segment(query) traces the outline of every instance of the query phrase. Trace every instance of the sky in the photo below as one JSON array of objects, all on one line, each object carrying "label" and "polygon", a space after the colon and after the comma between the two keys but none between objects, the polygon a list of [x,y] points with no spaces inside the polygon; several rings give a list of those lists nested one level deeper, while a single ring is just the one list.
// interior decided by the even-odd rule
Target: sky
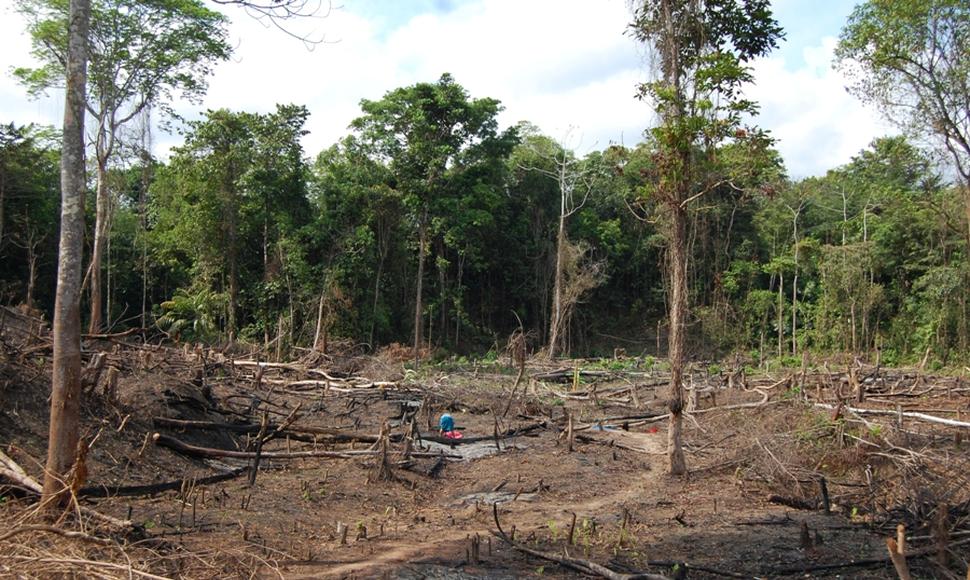
[{"label": "sky", "polygon": [[[475,98],[497,98],[505,107],[499,118],[503,127],[525,120],[582,154],[615,143],[634,146],[656,118],[648,103],[635,99],[636,85],[648,78],[647,54],[625,31],[631,18],[628,0],[347,0],[326,9],[318,17],[287,24],[289,31],[325,40],[310,49],[303,43],[235,7],[223,10],[231,19],[230,38],[235,50],[232,59],[217,66],[202,104],[176,103],[176,110],[189,118],[198,118],[202,110],[224,108],[257,112],[271,112],[277,103],[303,104],[311,111],[303,146],[310,157],[348,135],[348,124],[360,114],[360,99],[377,100],[393,88],[438,80],[442,73],[449,72]],[[878,115],[845,91],[846,80],[830,64],[839,31],[854,4],[853,0],[775,0],[773,10],[787,37],[777,51],[753,63],[755,82],[745,93],[762,107],[756,124],[772,132],[792,178],[820,175],[847,162],[875,138],[894,131]],[[10,73],[12,67],[31,65],[30,44],[22,19],[11,8],[12,0],[0,1],[0,122],[59,124],[64,100],[57,94],[31,101]],[[182,137],[157,130],[154,136],[155,152],[163,157]]]}]

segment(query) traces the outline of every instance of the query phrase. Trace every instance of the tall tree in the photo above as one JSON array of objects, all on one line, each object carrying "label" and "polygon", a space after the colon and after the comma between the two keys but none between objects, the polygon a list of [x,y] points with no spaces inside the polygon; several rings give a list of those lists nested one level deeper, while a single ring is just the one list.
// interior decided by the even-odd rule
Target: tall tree
[{"label": "tall tree", "polygon": [[81,381],[80,322],[80,289],[84,228],[85,161],[84,132],[88,37],[91,10],[89,0],[71,0],[66,30],[67,46],[64,64],[66,88],[61,165],[61,227],[58,266],[58,275],[53,326],[53,369],[48,451],[43,488],[42,505],[53,507],[66,499],[69,490],[65,485],[68,472],[73,464],[79,436]]},{"label": "tall tree", "polygon": [[[73,462],[78,439],[81,362],[80,351],[80,278],[84,231],[84,127],[91,5],[90,0],[69,0],[67,24],[61,30],[67,42],[62,63],[65,82],[65,107],[61,164],[61,226],[53,333],[53,348],[54,352],[48,450],[42,498],[43,505],[53,506],[68,497],[63,483]],[[263,7],[258,1],[240,0],[225,0],[221,2],[255,9],[265,14],[276,24],[293,16],[302,16],[314,12],[305,8],[306,0],[271,0],[271,7]]]},{"label": "tall tree", "polygon": [[432,242],[433,228],[441,228],[442,222],[437,210],[455,182],[482,161],[500,157],[498,149],[508,152],[514,142],[514,128],[500,135],[497,128],[497,116],[502,108],[497,100],[486,98],[470,100],[465,89],[446,73],[435,83],[422,83],[390,91],[379,101],[363,100],[360,105],[365,115],[353,121],[352,126],[373,149],[376,155],[389,165],[409,213],[417,246],[417,266],[414,308],[413,351],[417,358],[423,339],[423,289],[426,263]]},{"label": "tall tree", "polygon": [[970,244],[970,5],[964,0],[868,0],[855,8],[842,32],[836,52],[836,64],[848,73],[852,81],[850,90],[864,100],[877,104],[889,119],[902,127],[911,135],[935,137],[952,158],[963,189],[967,222],[966,238]]},{"label": "tall tree", "polygon": [[[157,106],[164,112],[176,94],[189,100],[197,100],[206,92],[206,80],[214,63],[228,58],[232,50],[226,39],[226,17],[205,7],[200,0],[94,0],[89,37],[88,111],[94,123],[94,151],[97,164],[97,190],[94,240],[88,276],[90,295],[89,332],[99,332],[103,322],[103,301],[102,265],[110,227],[112,204],[107,177],[109,164],[117,153],[120,129],[150,106]],[[34,54],[44,65],[38,68],[21,68],[15,72],[33,95],[63,84],[66,41],[67,6],[63,0],[18,0],[18,8],[28,19]]]},{"label": "tall tree", "polygon": [[286,104],[270,114],[237,113],[226,110],[209,111],[203,120],[192,122],[184,146],[177,148],[169,166],[160,170],[153,191],[153,210],[157,220],[152,235],[159,253],[187,262],[186,268],[192,280],[188,294],[210,297],[212,301],[224,303],[224,329],[232,337],[237,336],[243,325],[239,317],[244,292],[253,302],[259,313],[256,321],[266,334],[273,323],[270,306],[279,307],[280,295],[289,289],[280,280],[285,271],[280,245],[309,215],[306,193],[306,169],[299,141],[307,115],[306,108]]},{"label": "tall tree", "polygon": [[634,6],[633,34],[652,49],[657,65],[656,79],[641,86],[642,95],[651,99],[660,117],[659,125],[652,132],[655,150],[655,181],[647,186],[647,193],[660,201],[667,218],[667,255],[669,306],[669,352],[671,375],[669,398],[670,422],[668,433],[668,469],[671,474],[686,474],[687,468],[682,446],[683,376],[686,344],[688,240],[688,206],[732,178],[719,174],[715,153],[716,146],[730,139],[763,149],[767,138],[756,130],[742,128],[742,116],[755,113],[755,105],[741,96],[740,89],[752,79],[746,61],[771,51],[781,36],[781,29],[772,17],[768,0],[643,0]]}]

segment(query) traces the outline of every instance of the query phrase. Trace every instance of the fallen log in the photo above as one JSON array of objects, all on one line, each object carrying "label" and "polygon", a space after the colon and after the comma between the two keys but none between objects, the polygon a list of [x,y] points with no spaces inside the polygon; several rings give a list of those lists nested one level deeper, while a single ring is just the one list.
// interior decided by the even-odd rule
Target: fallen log
[{"label": "fallen log", "polygon": [[[226,450],[190,445],[175,438],[157,433],[153,433],[152,438],[155,444],[189,456],[208,458],[232,458],[252,460],[257,453],[251,452]],[[336,451],[310,450],[308,451],[280,452],[263,452],[259,455],[264,459],[277,459],[320,458],[349,459],[358,457],[379,455],[379,450]],[[415,457],[438,457],[440,453],[416,452],[410,454]],[[461,459],[461,456],[453,455],[445,455],[444,458],[455,459]]]},{"label": "fallen log", "polygon": [[82,339],[93,340],[107,340],[120,338],[141,333],[146,333],[148,329],[135,327],[118,333],[111,333],[97,334],[93,333],[89,334],[82,334]]},{"label": "fallen log", "polygon": [[37,495],[42,494],[42,488],[40,484],[32,478],[12,459],[0,449],[0,476]]},{"label": "fallen log", "polygon": [[[861,415],[901,416],[906,418],[910,418],[932,423],[940,424],[959,428],[970,429],[970,422],[961,421],[939,417],[918,412],[902,411],[898,411],[886,409],[870,409],[846,406],[842,408],[846,411]],[[837,407],[824,403],[815,403],[813,406],[829,410],[833,410]]]},{"label": "fallen log", "polygon": [[[885,556],[830,564],[816,564],[806,563],[801,565],[773,568],[767,572],[772,576],[807,575],[816,572],[828,572],[846,568],[884,566],[891,564],[891,558],[889,554]],[[905,555],[910,558],[921,558],[935,553],[937,548],[933,546],[910,551]],[[952,548],[970,543],[970,538],[956,542],[950,543],[947,548]]]},{"label": "fallen log", "polygon": [[530,378],[540,381],[568,381],[573,379],[578,372],[579,377],[596,378],[603,378],[613,376],[615,373],[608,371],[586,370],[570,368],[561,368],[556,370],[537,373],[530,375]]},{"label": "fallen log", "polygon": [[162,492],[182,489],[188,482],[197,485],[208,485],[232,479],[246,473],[248,468],[243,467],[227,472],[201,478],[185,478],[177,480],[151,484],[124,486],[95,485],[82,488],[77,493],[78,497],[97,498],[132,496],[151,496]]},{"label": "fallen log", "polygon": [[[284,429],[280,429],[281,424],[270,424],[267,429],[271,431],[274,439],[289,437],[294,440],[307,442],[330,443],[349,443],[353,442],[374,443],[379,439],[376,435],[363,434],[322,427],[311,427],[291,426]],[[165,427],[183,430],[204,430],[225,431],[246,434],[254,434],[259,432],[261,425],[253,423],[227,423],[208,421],[174,419],[162,417],[153,417],[153,423],[158,427]],[[391,436],[391,441],[397,441],[401,439],[399,433]]]},{"label": "fallen log", "polygon": [[248,423],[229,423],[209,421],[175,419],[164,417],[153,417],[152,421],[155,426],[182,429],[227,431],[237,433],[255,433],[259,431],[260,425]]},{"label": "fallen log", "polygon": [[816,510],[818,506],[816,502],[797,498],[778,495],[770,495],[768,499],[769,502],[787,506],[795,509],[806,510]]}]

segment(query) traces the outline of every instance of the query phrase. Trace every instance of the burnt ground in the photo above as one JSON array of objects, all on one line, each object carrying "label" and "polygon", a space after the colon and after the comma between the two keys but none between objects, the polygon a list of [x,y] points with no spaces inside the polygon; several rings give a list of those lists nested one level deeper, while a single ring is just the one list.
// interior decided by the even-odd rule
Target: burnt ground
[{"label": "burnt ground", "polygon": [[[899,522],[907,525],[914,577],[963,578],[970,555],[967,481],[970,458],[959,429],[905,418],[901,430],[894,415],[865,416],[815,407],[815,401],[832,401],[853,385],[838,374],[809,369],[742,378],[706,369],[691,374],[698,398],[685,425],[689,476],[666,475],[663,366],[639,360],[561,362],[569,370],[542,376],[554,367],[532,363],[507,416],[502,417],[516,373],[500,363],[426,365],[414,373],[390,352],[378,357],[311,357],[258,372],[249,355],[142,345],[127,338],[86,342],[87,353],[107,352],[107,364],[120,370],[116,393],[104,393],[104,375],[84,399],[84,438],[94,441],[87,459],[88,486],[80,505],[133,522],[137,534],[121,534],[68,518],[60,525],[109,539],[111,545],[72,540],[37,529],[0,540],[0,577],[65,577],[492,578],[589,575],[525,551],[596,562],[620,574],[647,572],[675,577],[895,577],[884,542]],[[30,474],[39,480],[46,444],[50,351],[6,342],[0,362],[0,446]],[[382,425],[388,425],[388,454],[262,460],[255,485],[249,487],[246,474],[210,485],[193,484],[191,480],[250,465],[250,459],[189,457],[153,442],[155,432],[207,449],[244,450],[257,436],[219,428],[159,426],[156,417],[224,424],[259,424],[264,414],[271,425],[293,422],[263,447],[266,452],[379,450]],[[882,376],[868,376],[866,408],[932,411],[934,415],[963,421],[970,405],[970,391],[959,378],[882,370]],[[2,529],[18,531],[36,521],[32,500],[15,486],[0,487]],[[465,437],[459,445],[434,445],[436,420],[444,410],[453,414]],[[150,495],[122,496],[119,487],[184,479],[178,489]],[[819,480],[824,475],[830,497],[830,514],[822,509]],[[413,451],[454,456],[446,459],[404,454],[406,432]],[[515,536],[515,548],[496,536],[496,513],[504,533]],[[946,563],[939,563],[941,537]]]}]

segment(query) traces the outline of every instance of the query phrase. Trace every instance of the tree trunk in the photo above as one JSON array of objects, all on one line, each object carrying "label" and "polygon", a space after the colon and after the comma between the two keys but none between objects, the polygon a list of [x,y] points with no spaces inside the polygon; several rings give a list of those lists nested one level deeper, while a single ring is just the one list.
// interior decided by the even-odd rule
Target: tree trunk
[{"label": "tree trunk", "polygon": [[688,313],[687,297],[686,210],[676,201],[671,207],[671,231],[669,243],[670,301],[669,357],[671,368],[671,376],[668,397],[668,406],[670,413],[670,422],[668,432],[668,470],[671,475],[684,475],[687,471],[686,461],[682,443],[683,373],[685,364],[686,320]]},{"label": "tree trunk", "polygon": [[38,258],[37,251],[40,241],[35,239],[35,233],[28,228],[28,234],[26,246],[28,261],[28,277],[25,301],[26,306],[32,310],[34,307],[34,299],[37,276],[37,264]]},{"label": "tree trunk", "polygon": [[374,296],[372,306],[371,322],[368,337],[368,342],[373,348],[374,342],[374,334],[375,330],[377,313],[379,302],[381,282],[381,278],[383,273],[384,257],[384,253],[381,251],[378,259],[377,269],[375,277],[374,290]]},{"label": "tree trunk", "polygon": [[416,362],[418,360],[422,342],[422,329],[423,323],[422,308],[422,299],[424,268],[427,248],[427,228],[426,219],[422,218],[419,229],[418,266],[416,284],[414,321],[414,333],[413,356]]},{"label": "tree trunk", "polygon": [[553,301],[550,324],[548,355],[550,359],[555,358],[559,351],[559,345],[561,341],[562,323],[562,301],[563,253],[566,240],[565,225],[565,212],[564,207],[560,215],[556,246],[556,255],[553,294]]},{"label": "tree trunk", "polygon": [[[792,335],[791,339],[792,351],[792,356],[797,356],[797,291],[798,275],[797,268],[793,277],[792,288]],[[797,261],[796,263],[796,269],[797,267]]]},{"label": "tree trunk", "polygon": [[439,325],[440,329],[438,343],[440,345],[448,343],[447,304],[447,296],[446,279],[447,277],[446,266],[444,265],[445,251],[443,242],[439,239],[436,244],[437,248],[437,256],[443,259],[440,261],[436,260],[439,285],[439,300],[440,304],[439,321]]},{"label": "tree trunk", "polygon": [[110,203],[107,180],[107,158],[98,158],[98,169],[96,203],[95,229],[90,268],[89,286],[90,290],[90,314],[88,332],[94,334],[101,332],[103,320],[103,287],[101,273],[109,226]]},{"label": "tree trunk", "polygon": [[791,339],[792,347],[792,356],[797,356],[797,289],[799,269],[799,254],[798,223],[798,219],[801,209],[801,205],[797,211],[793,211],[793,226],[794,248],[794,269],[792,287],[792,335]]},{"label": "tree trunk", "polygon": [[5,215],[4,211],[5,207],[5,203],[6,181],[4,173],[0,170],[0,250],[1,252],[3,247],[4,227],[4,223]]},{"label": "tree trunk", "polygon": [[149,184],[149,169],[148,165],[150,158],[146,150],[143,156],[143,161],[144,165],[142,169],[141,186],[139,193],[139,218],[141,238],[141,276],[142,288],[140,322],[141,328],[146,328],[148,283],[147,282],[148,275],[147,246],[147,191]]},{"label": "tree trunk", "polygon": [[228,333],[230,341],[235,341],[238,325],[237,318],[239,287],[238,272],[237,219],[233,184],[229,184],[225,193],[227,204],[227,255],[229,270],[229,292]]},{"label": "tree trunk", "polygon": [[313,350],[319,350],[322,333],[325,304],[326,290],[325,288],[321,293],[320,300],[319,298],[318,313],[315,334],[313,345]]},{"label": "tree trunk", "polygon": [[72,466],[78,441],[81,387],[80,316],[80,290],[84,233],[85,158],[84,153],[84,121],[86,89],[87,44],[90,16],[90,0],[71,0],[68,28],[68,55],[61,163],[61,180],[62,198],[58,272],[53,325],[53,369],[48,454],[44,479],[42,505],[52,508],[68,498],[63,482]]},{"label": "tree trunk", "polygon": [[784,322],[783,318],[784,304],[784,279],[783,272],[779,272],[778,301],[777,315],[778,343],[777,350],[779,358],[783,356],[784,342],[785,342],[784,333]]}]

